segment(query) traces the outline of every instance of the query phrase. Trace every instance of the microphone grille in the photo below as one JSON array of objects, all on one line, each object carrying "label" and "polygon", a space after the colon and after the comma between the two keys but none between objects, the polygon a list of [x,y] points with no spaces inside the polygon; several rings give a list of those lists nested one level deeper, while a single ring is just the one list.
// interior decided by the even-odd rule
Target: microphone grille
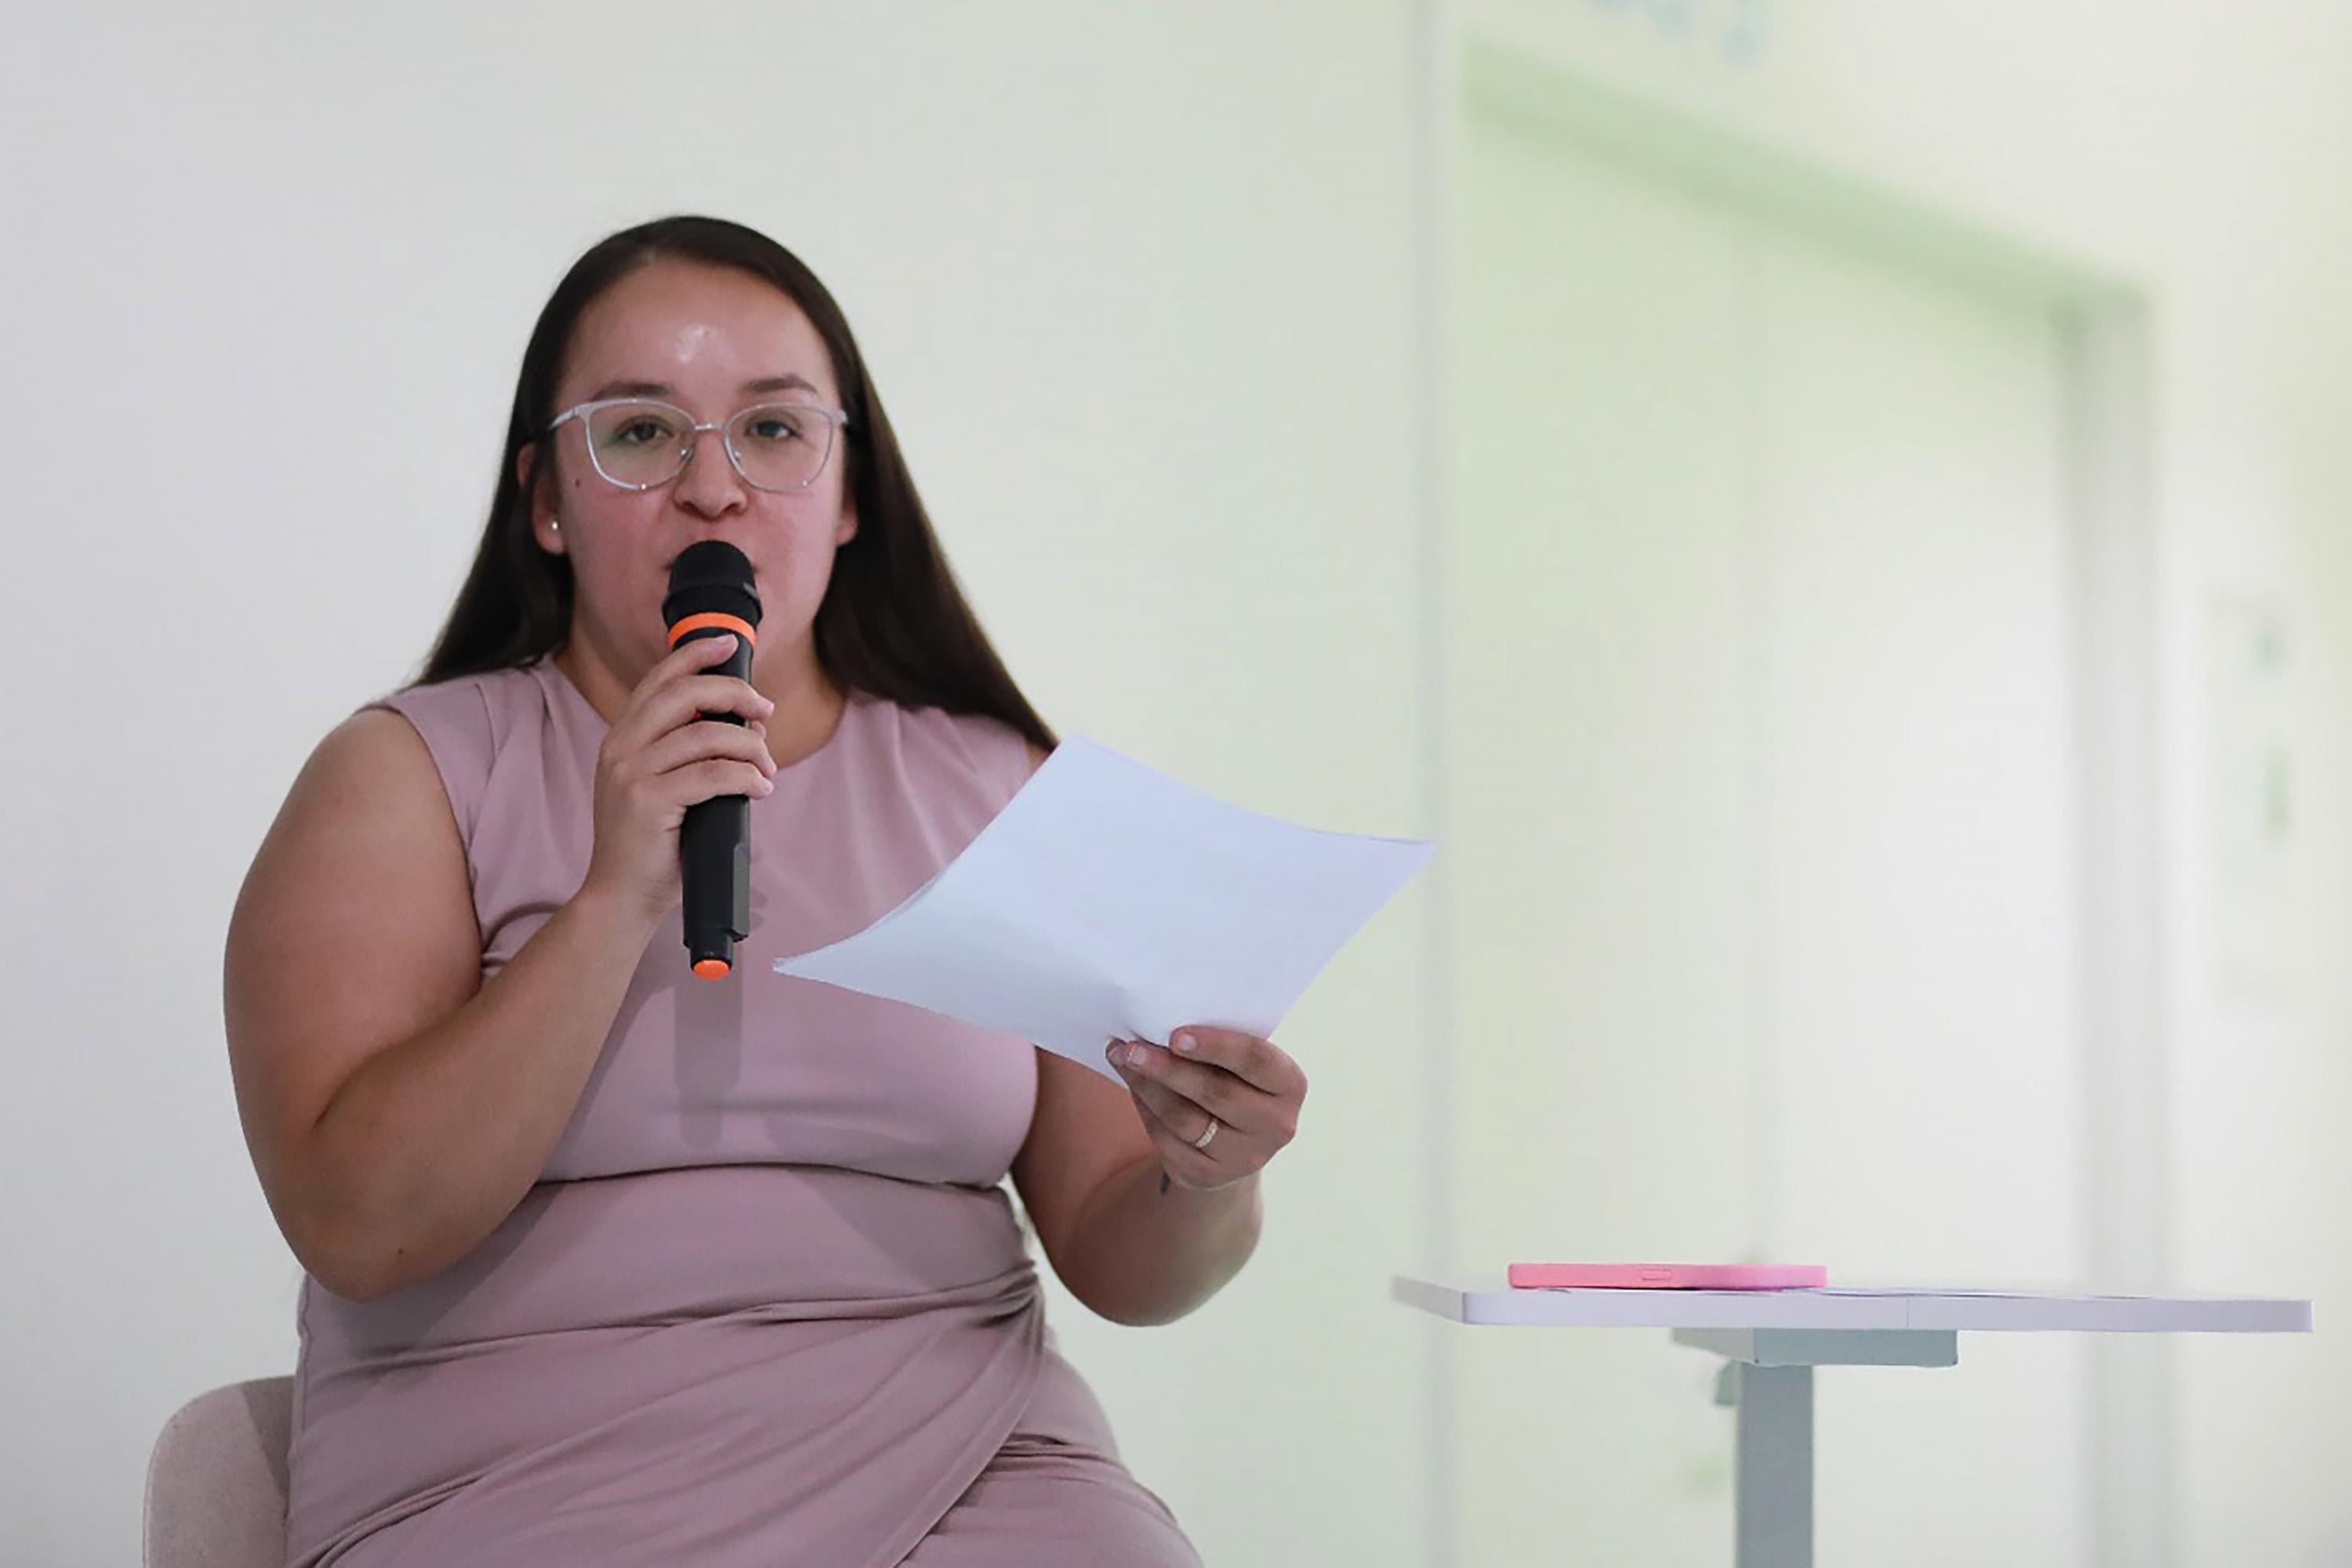
[{"label": "microphone grille", "polygon": [[674,626],[687,616],[716,612],[736,615],[756,626],[761,616],[751,565],[740,549],[723,541],[703,540],[685,549],[672,565],[668,593],[662,606],[666,625]]}]

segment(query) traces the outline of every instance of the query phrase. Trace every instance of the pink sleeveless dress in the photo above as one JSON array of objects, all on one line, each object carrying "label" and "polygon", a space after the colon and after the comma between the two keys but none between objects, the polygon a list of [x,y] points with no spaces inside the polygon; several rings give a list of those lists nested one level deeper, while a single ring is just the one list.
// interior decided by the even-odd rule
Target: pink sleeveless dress
[{"label": "pink sleeveless dress", "polygon": [[[846,937],[885,914],[958,854],[1024,783],[1032,766],[1022,738],[998,721],[916,710],[855,694],[834,737],[751,805],[752,932],[723,983],[689,975],[676,915],[650,942],[583,1094],[538,1184],[493,1235],[443,1274],[370,1303],[351,1302],[305,1279],[299,1304],[287,1561],[296,1568],[502,1564],[996,1568],[1169,1568],[1199,1561],[1163,1505],[1123,1469],[1100,1408],[1047,1334],[1038,1281],[1003,1183],[1030,1125],[1037,1076],[1031,1045],[917,1009],[772,973],[771,960]],[[554,664],[415,688],[371,704],[404,713],[431,749],[466,843],[488,983],[582,882],[593,842],[593,771],[606,724]]]}]

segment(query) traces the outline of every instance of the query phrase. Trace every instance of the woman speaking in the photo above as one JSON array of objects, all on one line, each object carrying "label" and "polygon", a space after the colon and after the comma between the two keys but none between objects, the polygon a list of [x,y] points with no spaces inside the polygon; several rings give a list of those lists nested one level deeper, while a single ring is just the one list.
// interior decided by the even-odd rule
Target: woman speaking
[{"label": "woman speaking", "polygon": [[[303,1268],[289,1524],[292,1564],[809,1564],[823,1568],[1162,1568],[1198,1560],[1167,1508],[1124,1469],[1097,1401],[1054,1348],[1007,1174],[1051,1266],[1079,1301],[1120,1323],[1164,1323],[1201,1305],[1241,1268],[1260,1234],[1259,1171],[1293,1136],[1307,1085],[1296,1063],[1265,1038],[1197,1026],[1160,1044],[1105,1041],[1118,1083],[1017,1040],[905,1005],[772,973],[771,960],[828,944],[870,925],[952,860],[1018,790],[1054,744],[958,591],[847,324],[829,293],[789,251],[740,225],[682,216],[618,233],[582,256],[548,300],[524,353],[493,504],[473,565],[417,684],[362,707],[318,745],[255,858],[230,925],[224,1001],[241,1121],[271,1210]],[[679,828],[690,805],[748,798],[751,931],[725,978],[694,975],[680,943]],[[748,557],[761,609],[747,680],[717,672],[733,636],[670,642],[661,606],[677,556],[714,539]]]}]

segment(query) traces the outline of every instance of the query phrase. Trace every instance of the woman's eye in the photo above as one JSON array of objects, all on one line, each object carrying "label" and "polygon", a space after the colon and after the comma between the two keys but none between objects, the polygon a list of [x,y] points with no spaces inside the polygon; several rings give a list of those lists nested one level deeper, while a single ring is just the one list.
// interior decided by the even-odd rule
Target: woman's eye
[{"label": "woman's eye", "polygon": [[796,426],[790,420],[776,416],[754,420],[750,426],[750,434],[753,439],[763,442],[780,442],[796,438],[800,433]]},{"label": "woman's eye", "polygon": [[639,419],[621,427],[615,434],[615,439],[623,444],[644,445],[661,440],[667,433],[659,423],[649,419]]}]

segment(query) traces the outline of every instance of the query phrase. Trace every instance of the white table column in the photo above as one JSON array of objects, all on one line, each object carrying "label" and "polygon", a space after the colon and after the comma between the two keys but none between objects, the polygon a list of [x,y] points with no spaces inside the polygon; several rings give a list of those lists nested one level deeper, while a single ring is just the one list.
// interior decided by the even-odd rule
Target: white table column
[{"label": "white table column", "polygon": [[1717,1404],[1736,1407],[1736,1568],[1811,1568],[1813,1558],[1814,1470],[1813,1367],[1827,1364],[1950,1366],[1958,1362],[1957,1333],[1953,1331],[1675,1329],[1674,1340],[1727,1358],[1715,1389]]}]

